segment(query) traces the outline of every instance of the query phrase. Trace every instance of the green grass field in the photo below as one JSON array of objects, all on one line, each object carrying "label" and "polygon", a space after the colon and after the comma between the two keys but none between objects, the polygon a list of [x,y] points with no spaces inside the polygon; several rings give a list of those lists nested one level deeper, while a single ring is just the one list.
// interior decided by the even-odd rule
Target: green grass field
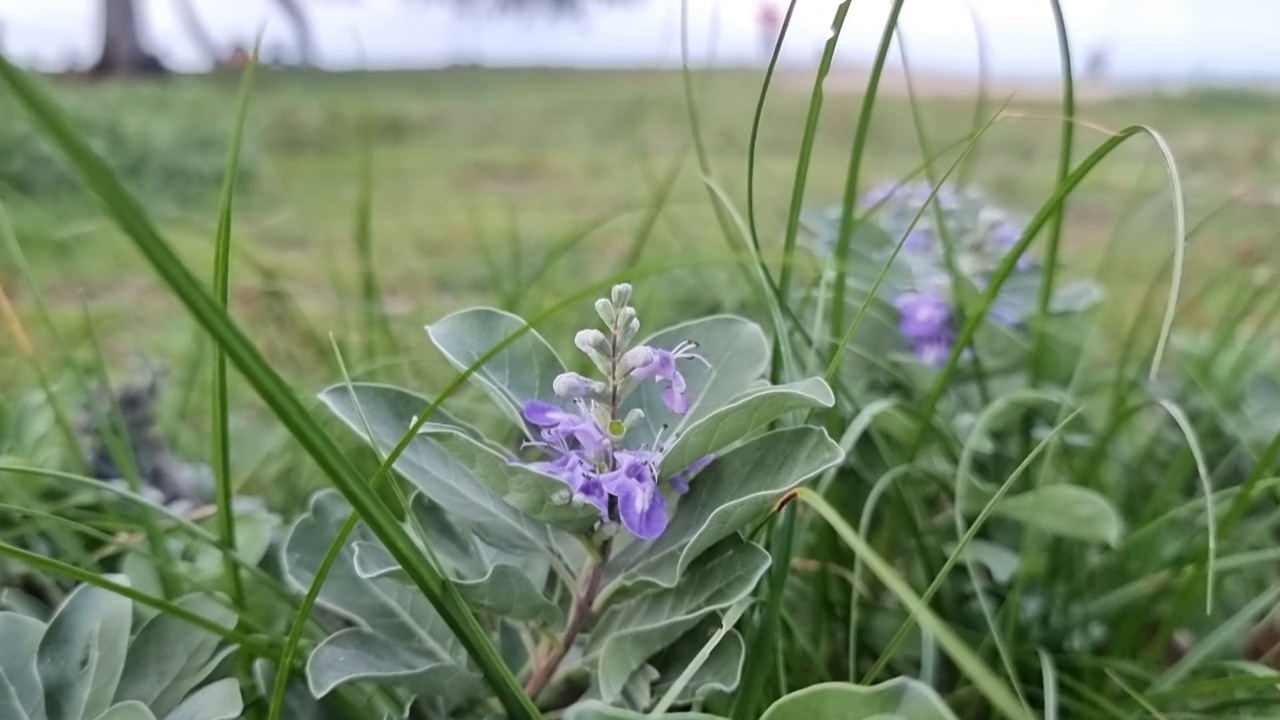
[{"label": "green grass field", "polygon": [[[233,281],[238,311],[251,314],[262,304],[263,272],[274,274],[321,328],[337,330],[335,292],[354,292],[353,243],[363,137],[374,145],[374,253],[390,310],[410,324],[491,295],[481,248],[502,256],[513,241],[522,245],[527,263],[565,236],[589,230],[591,252],[573,252],[552,273],[559,283],[599,276],[591,258],[619,258],[668,172],[680,173],[644,254],[647,260],[725,256],[691,149],[689,122],[678,74],[654,72],[456,71],[347,75],[266,73],[251,109],[250,153],[256,171],[241,195]],[[1225,269],[1251,268],[1272,254],[1272,210],[1280,177],[1280,134],[1272,124],[1280,99],[1246,92],[1204,91],[1084,101],[1078,147],[1087,151],[1109,131],[1139,122],[1164,133],[1177,156],[1188,200],[1193,235],[1190,273],[1200,279]],[[2,193],[45,291],[64,315],[74,319],[85,301],[113,346],[160,348],[181,322],[134,256],[78,193],[30,197],[5,189]],[[1110,159],[1071,200],[1065,243],[1071,258],[1086,271],[1115,242],[1114,285],[1124,298],[1127,284],[1147,281],[1170,251],[1173,228],[1166,172],[1152,142],[1134,142]],[[961,92],[920,100],[924,136],[939,153],[971,132],[976,110],[987,118],[1009,103],[977,147],[970,175],[1011,207],[1030,214],[1048,194],[1056,161],[1059,105],[1043,86],[1009,97],[991,95],[980,110]],[[59,86],[60,96],[156,139],[156,153],[183,152],[182,133],[194,127],[215,137],[231,125],[236,81],[230,77],[176,77],[154,83]],[[765,240],[781,235],[811,79],[799,72],[781,77],[770,99],[758,152],[758,218]],[[700,74],[698,105],[717,179],[742,208],[749,128],[761,77],[755,71]],[[904,176],[923,160],[909,102],[899,86],[876,105],[866,184]],[[810,199],[839,202],[859,96],[835,91],[827,99],[809,187]],[[162,206],[162,222],[196,267],[207,267],[218,183],[210,182]],[[223,153],[202,150],[216,177]],[[0,123],[25,123],[14,115]]]}]

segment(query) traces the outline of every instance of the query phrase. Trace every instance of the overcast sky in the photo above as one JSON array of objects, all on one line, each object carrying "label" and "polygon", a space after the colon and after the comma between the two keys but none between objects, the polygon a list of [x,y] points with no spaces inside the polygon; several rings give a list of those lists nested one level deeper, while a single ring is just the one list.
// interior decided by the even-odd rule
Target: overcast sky
[{"label": "overcast sky", "polygon": [[[313,17],[322,65],[329,67],[416,67],[468,62],[502,65],[548,64],[586,66],[674,65],[679,63],[680,0],[638,0],[623,9],[597,9],[578,19],[557,21],[516,18],[495,19],[462,16],[418,0],[313,0]],[[1079,61],[1094,47],[1109,47],[1112,74],[1129,78],[1280,78],[1280,0],[1062,0]],[[976,41],[968,7],[973,7],[984,28],[992,70],[999,76],[1051,76],[1057,72],[1057,56],[1048,1],[1041,0],[907,0],[901,26],[915,67],[970,72],[976,65]],[[18,61],[46,66],[65,65],[72,57],[85,64],[96,52],[97,0],[0,0],[3,45]],[[689,0],[695,60],[737,64],[756,61],[761,53],[757,19],[761,0]],[[265,23],[267,46],[291,48],[287,25],[268,0],[194,0],[212,33],[222,43],[248,42]],[[178,67],[199,68],[202,61],[178,23],[169,0],[140,0],[145,9],[146,33],[152,45],[167,62]],[[791,62],[812,62],[828,34],[837,0],[800,0],[786,55]],[[888,0],[854,0],[842,45],[841,61],[857,63],[872,54]]]}]

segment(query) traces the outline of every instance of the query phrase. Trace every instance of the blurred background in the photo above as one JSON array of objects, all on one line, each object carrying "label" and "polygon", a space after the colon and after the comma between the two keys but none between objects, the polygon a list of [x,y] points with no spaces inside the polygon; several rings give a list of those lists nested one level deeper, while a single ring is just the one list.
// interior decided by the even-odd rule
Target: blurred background
[{"label": "blurred background", "polygon": [[[328,334],[365,350],[350,359],[357,376],[391,375],[429,394],[445,377],[427,351],[420,326],[446,312],[477,303],[541,308],[624,268],[646,269],[637,296],[654,326],[702,312],[751,310],[751,291],[736,272],[694,155],[690,106],[682,82],[682,28],[686,29],[695,113],[715,180],[738,209],[745,203],[752,120],[786,3],[744,0],[268,0],[0,0],[0,46],[11,60],[39,71],[76,123],[198,272],[210,276],[215,217],[243,65],[260,35],[263,70],[254,91],[238,184],[232,275],[233,313],[305,396],[337,378]],[[1224,286],[1269,282],[1280,198],[1280,102],[1271,88],[1280,81],[1280,5],[1264,0],[1063,0],[1079,101],[1075,160],[1124,126],[1143,123],[1157,129],[1173,149],[1183,185],[1191,244],[1178,327],[1210,324],[1220,313]],[[874,112],[861,189],[915,173],[926,159],[948,159],[992,117],[961,177],[1014,212],[1030,215],[1049,197],[1055,182],[1061,129],[1061,64],[1050,3],[1021,0],[908,0]],[[166,410],[197,455],[204,450],[207,413],[198,412],[209,349],[204,335],[152,275],[7,94],[0,93],[0,198],[31,272],[27,283],[12,252],[0,253],[0,285],[49,368],[98,362],[124,373],[140,357],[158,358],[178,380]],[[1151,283],[1167,282],[1175,229],[1169,170],[1155,142],[1133,141],[1113,153],[1070,198],[1063,242],[1067,276],[1095,276],[1108,290],[1098,323],[1125,323],[1136,315],[1160,316]],[[777,262],[817,65],[839,2],[799,0],[765,106],[755,153],[755,212],[765,256]],[[817,208],[840,203],[866,75],[890,2],[853,1],[826,92],[804,201]],[[33,371],[6,334],[0,345],[0,390],[31,386]],[[248,442],[276,448],[284,440],[263,435],[246,396],[238,426]],[[44,301],[59,330],[37,321],[38,299]]]},{"label": "blurred background", "polygon": [[[434,68],[461,64],[600,68],[678,67],[681,0],[155,0],[46,0],[40,3],[0,0],[7,53],[21,62],[52,71],[89,68],[101,59],[104,8],[114,5],[132,8],[141,46],[175,71],[205,71],[262,35],[264,60],[336,70]],[[1280,76],[1280,56],[1273,50],[1280,8],[1265,0],[1069,0],[1064,4],[1076,55],[1098,75],[1133,82],[1215,82],[1264,81]],[[918,69],[966,75],[978,70],[977,32],[983,36],[988,72],[997,77],[1053,79],[1058,73],[1053,26],[1047,4],[1014,0],[915,0],[905,5],[900,26],[912,45],[912,56]],[[788,4],[779,0],[690,0],[688,6],[695,65],[754,66],[762,60],[762,41]],[[813,65],[828,35],[836,0],[798,2],[782,58],[788,65]],[[888,2],[854,2],[839,57],[841,64],[868,63]]]}]

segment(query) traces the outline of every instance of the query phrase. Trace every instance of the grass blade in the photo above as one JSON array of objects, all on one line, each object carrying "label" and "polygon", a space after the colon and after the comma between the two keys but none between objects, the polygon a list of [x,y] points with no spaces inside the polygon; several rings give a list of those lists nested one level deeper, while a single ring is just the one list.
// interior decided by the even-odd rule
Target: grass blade
[{"label": "grass blade", "polygon": [[[221,193],[219,213],[215,239],[214,295],[223,312],[229,315],[231,232],[235,190],[239,169],[244,128],[258,63],[256,48],[244,72],[239,93],[237,117],[231,141]],[[218,509],[218,523],[221,541],[227,550],[236,548],[236,526],[232,505],[233,490],[230,466],[229,409],[226,356],[221,347],[216,344],[213,349],[212,374],[212,423],[213,469],[215,481],[215,498]],[[239,571],[234,561],[229,556],[224,558],[224,569],[234,602],[238,608],[245,608],[245,594]]]},{"label": "grass blade", "polygon": [[[1069,173],[1073,148],[1075,120],[1075,103],[1074,78],[1069,40],[1060,0],[1049,0],[1053,12],[1062,73],[1062,106],[1063,112],[1056,183],[1061,186]],[[1041,358],[1045,341],[1043,328],[1049,309],[1059,257],[1061,236],[1065,217],[1065,196],[1052,215],[1043,265],[1044,276],[1041,282],[1037,310],[1038,321],[1033,325],[1031,376],[1031,385],[1037,385],[1041,370]]]}]

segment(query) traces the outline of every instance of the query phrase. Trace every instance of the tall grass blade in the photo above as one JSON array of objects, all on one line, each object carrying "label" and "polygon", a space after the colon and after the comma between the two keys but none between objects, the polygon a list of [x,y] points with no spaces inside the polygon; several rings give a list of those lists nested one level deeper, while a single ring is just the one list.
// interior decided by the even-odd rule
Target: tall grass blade
[{"label": "tall grass blade", "polygon": [[868,137],[879,84],[898,23],[904,0],[894,0],[885,23],[871,68],[858,116],[845,184],[841,216],[834,254],[836,269],[836,274],[834,283],[830,325],[832,332],[839,333],[844,325],[845,296],[847,287],[847,266],[855,221],[859,176]]},{"label": "tall grass blade", "polygon": [[[1064,182],[1070,170],[1073,148],[1076,109],[1075,104],[1074,77],[1069,39],[1060,0],[1049,0],[1053,13],[1060,59],[1062,79],[1062,116],[1056,184],[1060,185]],[[1038,383],[1043,361],[1042,356],[1045,341],[1043,326],[1049,310],[1059,258],[1061,237],[1065,216],[1065,199],[1057,208],[1051,218],[1043,265],[1044,273],[1038,298],[1037,322],[1033,325],[1031,379],[1033,385]]]},{"label": "tall grass blade", "polygon": [[[248,108],[258,64],[258,52],[256,48],[243,74],[237,106],[237,117],[231,140],[221,194],[216,233],[213,290],[216,299],[223,312],[230,316],[230,264],[233,206]],[[236,548],[236,524],[232,504],[233,491],[230,464],[230,444],[229,407],[226,356],[221,347],[214,344],[212,364],[212,456],[219,530],[222,543],[229,550]],[[233,600],[239,608],[244,609],[246,598],[240,573],[234,561],[229,556],[224,558],[224,570]]]}]

